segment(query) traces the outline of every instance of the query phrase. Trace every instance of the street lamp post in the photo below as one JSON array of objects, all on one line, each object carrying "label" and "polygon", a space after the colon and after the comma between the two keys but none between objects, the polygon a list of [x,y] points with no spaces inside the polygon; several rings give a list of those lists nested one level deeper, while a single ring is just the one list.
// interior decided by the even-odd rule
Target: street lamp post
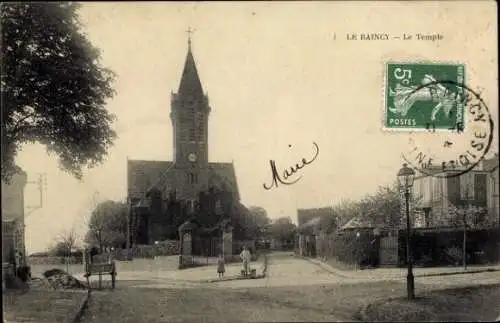
[{"label": "street lamp post", "polygon": [[462,249],[463,255],[463,269],[467,271],[467,212],[471,212],[471,203],[472,197],[471,193],[470,184],[468,183],[466,187],[466,198],[467,204],[465,209],[463,213],[463,251]]},{"label": "street lamp post", "polygon": [[412,264],[411,240],[410,239],[411,227],[409,207],[410,192],[413,185],[415,175],[415,171],[407,166],[407,164],[403,164],[403,168],[400,169],[397,176],[399,187],[404,193],[405,199],[406,219],[407,225],[406,244],[407,264],[408,268],[407,279],[407,296],[409,300],[415,299],[414,286],[414,278]]}]

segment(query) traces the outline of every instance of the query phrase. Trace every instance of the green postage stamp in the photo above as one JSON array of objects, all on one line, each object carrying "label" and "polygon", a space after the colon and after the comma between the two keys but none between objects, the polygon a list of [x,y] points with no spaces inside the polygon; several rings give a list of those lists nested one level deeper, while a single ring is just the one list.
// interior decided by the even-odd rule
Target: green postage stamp
[{"label": "green postage stamp", "polygon": [[463,86],[465,82],[465,66],[461,64],[423,63],[414,63],[408,62],[402,63],[390,62],[386,64],[385,93],[385,109],[384,130],[406,130],[410,131],[423,130],[435,130],[464,129],[464,94]]}]

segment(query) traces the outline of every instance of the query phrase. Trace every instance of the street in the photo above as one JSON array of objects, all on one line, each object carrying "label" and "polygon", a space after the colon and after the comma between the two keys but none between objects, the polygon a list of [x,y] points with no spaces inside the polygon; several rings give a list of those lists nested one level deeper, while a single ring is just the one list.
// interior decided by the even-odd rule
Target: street
[{"label": "street", "polygon": [[[116,290],[93,291],[88,305],[81,322],[193,322],[197,321],[212,322],[313,321],[346,321],[359,320],[358,315],[360,308],[374,300],[405,295],[405,279],[386,281],[346,278],[328,271],[306,260],[283,254],[271,254],[267,278],[255,280],[241,280],[211,283],[188,282],[180,280],[180,275],[175,279],[169,278],[166,274],[162,275],[165,279],[159,279],[157,272],[151,279],[131,280],[119,280]],[[482,279],[489,283],[499,283],[492,278],[499,273],[484,273],[477,276],[463,275],[422,278],[416,280],[417,294],[442,289],[445,284],[457,286],[480,284]],[[498,306],[490,311],[494,319],[500,311]]]}]

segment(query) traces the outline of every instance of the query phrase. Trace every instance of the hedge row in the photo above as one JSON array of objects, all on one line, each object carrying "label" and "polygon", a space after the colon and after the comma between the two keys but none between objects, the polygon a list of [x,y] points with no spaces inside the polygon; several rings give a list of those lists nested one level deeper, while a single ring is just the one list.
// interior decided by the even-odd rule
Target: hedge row
[{"label": "hedge row", "polygon": [[344,264],[360,266],[374,261],[374,256],[378,251],[379,241],[372,233],[364,232],[360,232],[358,236],[355,232],[344,232],[340,234],[322,235],[317,237],[316,242],[316,246],[317,256],[339,262]]}]

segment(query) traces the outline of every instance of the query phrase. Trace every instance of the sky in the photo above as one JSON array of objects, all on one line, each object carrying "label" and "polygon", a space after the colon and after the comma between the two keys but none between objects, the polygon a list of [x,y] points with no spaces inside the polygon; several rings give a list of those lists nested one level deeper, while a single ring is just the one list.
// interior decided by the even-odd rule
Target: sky
[{"label": "sky", "polygon": [[[113,126],[119,136],[103,165],[86,171],[83,180],[79,181],[59,169],[56,157],[47,155],[44,146],[26,145],[16,161],[28,174],[30,180],[35,180],[39,173],[46,173],[47,184],[42,207],[30,213],[26,218],[27,250],[33,252],[47,249],[59,232],[74,228],[83,236],[88,215],[98,199],[126,200],[126,159],[172,160],[172,128],[169,116],[171,91],[177,92],[187,50],[187,28],[193,29],[192,48],[203,87],[208,94],[212,110],[209,121],[209,159],[213,162],[234,162],[242,203],[247,206],[257,205],[265,208],[271,218],[290,216],[295,222],[297,208],[330,206],[343,199],[356,199],[375,191],[378,186],[392,183],[402,163],[401,152],[408,148],[408,133],[383,131],[382,126],[384,111],[384,65],[390,60],[466,63],[467,85],[481,89],[496,125],[498,118],[498,105],[497,34],[496,10],[494,2],[403,2],[372,2],[278,2],[163,3],[159,2],[86,2],[79,13],[90,41],[101,50],[101,64],[117,72],[115,87],[117,95],[107,102],[106,108],[118,117]],[[319,155],[314,162],[300,170],[302,177],[296,184],[265,190],[262,185],[271,183],[270,159],[275,160],[281,170],[314,155],[314,142],[319,146]],[[388,33],[392,39],[385,41],[348,41],[346,34]],[[404,34],[442,34],[442,40],[395,40],[391,37]],[[29,184],[26,189],[26,205],[38,206],[38,193],[36,185]],[[498,151],[498,132],[495,128],[492,149]]]}]

